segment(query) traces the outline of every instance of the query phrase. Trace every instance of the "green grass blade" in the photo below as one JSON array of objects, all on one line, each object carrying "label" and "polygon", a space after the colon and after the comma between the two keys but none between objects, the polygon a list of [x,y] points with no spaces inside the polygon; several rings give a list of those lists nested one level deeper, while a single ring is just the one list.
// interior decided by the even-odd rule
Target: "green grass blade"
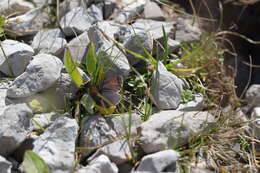
[{"label": "green grass blade", "polygon": [[31,151],[26,151],[25,155],[24,156],[24,160],[22,164],[22,166],[24,169],[26,173],[50,173],[49,167],[47,165],[41,157],[35,153]]},{"label": "green grass blade", "polygon": [[78,70],[76,65],[73,60],[70,52],[68,48],[66,48],[64,58],[64,63],[66,70],[69,74],[71,77],[73,81],[78,87],[82,86],[84,82],[82,77]]},{"label": "green grass blade", "polygon": [[87,71],[91,77],[93,77],[96,70],[97,64],[97,60],[95,56],[95,47],[93,42],[91,42],[90,45],[88,53],[86,60],[86,65]]}]

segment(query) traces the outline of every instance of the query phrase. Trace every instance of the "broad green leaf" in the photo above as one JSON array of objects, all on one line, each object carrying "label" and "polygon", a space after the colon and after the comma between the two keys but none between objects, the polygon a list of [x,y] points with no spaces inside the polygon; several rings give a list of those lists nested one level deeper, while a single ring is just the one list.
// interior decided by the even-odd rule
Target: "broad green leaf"
[{"label": "broad green leaf", "polygon": [[85,96],[84,94],[80,101],[81,104],[85,109],[88,113],[93,114],[94,112],[95,102],[89,94],[85,94]]},{"label": "broad green leaf", "polygon": [[91,42],[90,45],[88,52],[88,54],[86,60],[86,65],[87,71],[91,77],[93,77],[97,67],[97,60],[95,56],[95,47],[93,42]]},{"label": "broad green leaf", "polygon": [[47,165],[41,157],[35,153],[31,151],[26,151],[25,155],[24,156],[24,160],[22,164],[22,166],[24,169],[26,173],[50,173],[49,167]]},{"label": "broad green leaf", "polygon": [[70,52],[68,48],[66,48],[64,58],[64,63],[66,70],[69,74],[71,77],[73,81],[78,87],[82,86],[84,82],[82,77],[78,70],[76,65],[73,60]]}]

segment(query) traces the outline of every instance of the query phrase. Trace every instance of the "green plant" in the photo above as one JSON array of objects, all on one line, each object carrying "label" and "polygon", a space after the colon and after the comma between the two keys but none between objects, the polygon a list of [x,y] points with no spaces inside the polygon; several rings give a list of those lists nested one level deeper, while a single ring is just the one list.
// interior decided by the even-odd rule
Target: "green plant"
[{"label": "green plant", "polygon": [[39,155],[34,152],[30,151],[26,151],[24,157],[22,164],[22,166],[26,173],[51,173],[49,168],[44,161]]},{"label": "green plant", "polygon": [[194,100],[195,98],[195,97],[192,91],[187,89],[188,90],[184,90],[181,94],[181,103],[183,103],[184,104],[189,102],[190,101]]},{"label": "green plant", "polygon": [[4,26],[6,22],[6,18],[2,16],[0,16],[0,37],[6,36],[5,35],[5,33]]}]

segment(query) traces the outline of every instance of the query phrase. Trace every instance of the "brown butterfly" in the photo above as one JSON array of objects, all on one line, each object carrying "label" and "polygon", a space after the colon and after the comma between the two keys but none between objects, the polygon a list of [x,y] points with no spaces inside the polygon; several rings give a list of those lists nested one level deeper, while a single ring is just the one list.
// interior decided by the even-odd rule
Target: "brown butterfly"
[{"label": "brown butterfly", "polygon": [[123,85],[123,77],[119,75],[120,76],[115,76],[104,80],[102,83],[95,87],[90,88],[90,92],[92,96],[98,105],[102,107],[109,108],[109,107],[118,105],[121,99],[120,91]]}]

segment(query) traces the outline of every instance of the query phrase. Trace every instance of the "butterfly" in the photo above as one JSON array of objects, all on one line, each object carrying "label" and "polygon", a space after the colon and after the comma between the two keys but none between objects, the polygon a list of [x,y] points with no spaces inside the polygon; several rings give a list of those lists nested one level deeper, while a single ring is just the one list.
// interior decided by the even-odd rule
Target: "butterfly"
[{"label": "butterfly", "polygon": [[114,111],[115,108],[119,103],[121,99],[120,91],[123,85],[123,77],[120,75],[112,77],[111,77],[101,82],[102,83],[98,85],[91,88],[90,89],[90,93],[93,98],[98,106],[101,114],[108,114]]}]

